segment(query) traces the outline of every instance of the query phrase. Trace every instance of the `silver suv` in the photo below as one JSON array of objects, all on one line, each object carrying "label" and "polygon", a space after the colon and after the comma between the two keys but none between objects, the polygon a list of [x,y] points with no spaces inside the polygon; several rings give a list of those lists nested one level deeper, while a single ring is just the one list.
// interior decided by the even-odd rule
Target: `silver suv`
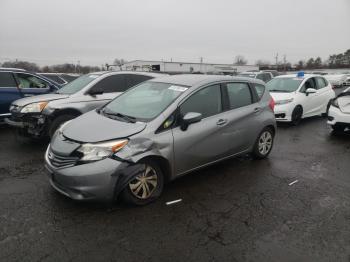
[{"label": "silver suv", "polygon": [[177,75],[150,80],[140,84],[124,93],[100,109],[89,112],[63,125],[54,135],[45,155],[46,167],[48,171],[51,184],[56,190],[73,199],[80,200],[87,200],[91,199],[108,200],[121,196],[127,202],[138,205],[144,205],[159,197],[166,182],[192,171],[234,156],[249,153],[259,159],[267,157],[272,149],[276,128],[276,124],[273,110],[274,102],[261,80],[223,76],[191,75]]},{"label": "silver suv", "polygon": [[165,75],[163,74],[140,72],[131,72],[124,71],[120,72],[97,72],[84,75],[67,84],[54,93],[32,97],[28,97],[14,101],[10,107],[11,117],[5,120],[9,125],[17,127],[21,135],[33,137],[37,138],[49,136],[51,137],[60,125],[84,113],[102,106],[131,87],[147,80]]}]

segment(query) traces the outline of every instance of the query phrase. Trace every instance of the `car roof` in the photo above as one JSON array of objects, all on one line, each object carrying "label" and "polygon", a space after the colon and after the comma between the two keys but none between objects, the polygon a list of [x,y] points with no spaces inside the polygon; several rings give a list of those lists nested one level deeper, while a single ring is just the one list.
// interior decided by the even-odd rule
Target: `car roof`
[{"label": "car roof", "polygon": [[275,78],[297,78],[304,79],[312,77],[323,77],[322,75],[312,74],[305,74],[302,76],[298,76],[297,73],[295,74],[289,74],[276,76]]},{"label": "car roof", "polygon": [[172,84],[176,85],[189,86],[189,87],[193,86],[209,84],[213,82],[224,81],[235,81],[250,82],[255,83],[264,84],[264,82],[260,80],[250,78],[242,77],[230,76],[216,75],[212,75],[190,74],[182,74],[180,75],[175,75],[159,78],[155,80],[151,80],[154,82],[160,82]]},{"label": "car roof", "polygon": [[0,67],[0,71],[7,71],[22,72],[29,72],[27,70],[18,68],[8,68]]},{"label": "car roof", "polygon": [[97,72],[92,72],[88,74],[90,74],[102,76],[103,75],[110,75],[127,74],[140,75],[149,76],[153,78],[163,77],[168,75],[169,74],[159,73],[148,72],[136,71],[99,71]]}]

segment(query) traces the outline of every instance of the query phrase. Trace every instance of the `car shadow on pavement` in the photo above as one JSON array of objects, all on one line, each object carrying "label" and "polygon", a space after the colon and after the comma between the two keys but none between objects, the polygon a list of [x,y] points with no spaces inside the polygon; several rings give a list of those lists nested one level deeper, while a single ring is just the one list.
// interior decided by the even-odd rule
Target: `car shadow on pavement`
[{"label": "car shadow on pavement", "polygon": [[321,121],[320,120],[325,122],[327,121],[325,117],[321,116],[312,116],[314,117],[310,117],[302,119],[301,119],[300,123],[297,125],[296,126],[288,122],[277,122],[277,127],[280,128],[284,129],[293,128],[299,128],[304,126],[313,125],[317,122]]}]

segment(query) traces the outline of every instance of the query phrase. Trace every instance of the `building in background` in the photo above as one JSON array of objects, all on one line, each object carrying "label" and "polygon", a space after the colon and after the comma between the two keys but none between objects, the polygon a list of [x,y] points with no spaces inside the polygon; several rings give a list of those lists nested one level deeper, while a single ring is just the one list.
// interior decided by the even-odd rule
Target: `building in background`
[{"label": "building in background", "polygon": [[114,70],[137,71],[141,71],[166,72],[171,74],[184,73],[191,73],[214,74],[234,74],[246,71],[255,70],[259,70],[259,66],[249,65],[242,65],[224,64],[202,63],[179,62],[139,60],[135,60],[126,63],[119,67],[115,67]]}]

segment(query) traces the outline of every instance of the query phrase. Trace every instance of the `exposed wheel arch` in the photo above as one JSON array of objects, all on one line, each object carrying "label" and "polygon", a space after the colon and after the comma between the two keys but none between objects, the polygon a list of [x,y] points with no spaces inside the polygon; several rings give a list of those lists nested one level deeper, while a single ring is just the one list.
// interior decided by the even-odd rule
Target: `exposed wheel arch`
[{"label": "exposed wheel arch", "polygon": [[73,108],[68,108],[66,109],[58,110],[54,112],[55,113],[51,116],[51,120],[52,120],[57,117],[61,115],[71,115],[76,116],[76,117],[81,115],[83,113],[78,110]]},{"label": "exposed wheel arch", "polygon": [[149,155],[151,156],[146,156],[140,159],[138,162],[141,162],[146,160],[150,160],[154,161],[159,164],[159,168],[160,167],[162,171],[164,176],[165,182],[166,183],[170,181],[172,177],[172,172],[171,167],[169,161],[165,158],[161,156],[153,155]]}]

